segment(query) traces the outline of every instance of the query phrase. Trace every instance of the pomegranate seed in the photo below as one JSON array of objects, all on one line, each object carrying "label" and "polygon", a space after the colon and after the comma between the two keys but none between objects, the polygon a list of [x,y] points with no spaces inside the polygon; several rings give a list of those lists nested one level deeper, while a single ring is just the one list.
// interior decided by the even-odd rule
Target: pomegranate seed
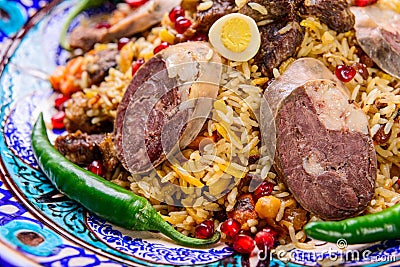
[{"label": "pomegranate seed", "polygon": [[262,197],[265,196],[271,195],[271,194],[273,190],[274,185],[271,183],[267,181],[263,181],[256,189],[253,194],[253,195],[256,201],[257,200]]},{"label": "pomegranate seed", "polygon": [[204,239],[210,238],[213,236],[214,232],[214,222],[211,220],[206,220],[201,223],[196,227],[195,232],[197,238]]},{"label": "pomegranate seed", "polygon": [[173,8],[172,8],[170,12],[169,13],[169,17],[171,21],[171,22],[175,23],[175,22],[179,17],[183,17],[185,16],[185,12],[183,8],[181,6],[177,6]]},{"label": "pomegranate seed", "polygon": [[208,36],[204,34],[200,33],[196,33],[193,37],[190,38],[190,41],[206,41],[208,40]]},{"label": "pomegranate seed", "polygon": [[262,231],[272,234],[272,236],[276,239],[278,236],[278,232],[274,229],[270,227],[267,227],[262,230]]},{"label": "pomegranate seed", "polygon": [[54,115],[51,119],[52,127],[55,129],[63,129],[65,127],[64,123],[65,113],[64,111],[60,111]]},{"label": "pomegranate seed", "polygon": [[233,245],[233,249],[237,252],[245,254],[249,254],[254,250],[255,246],[254,241],[250,236],[241,234],[236,237],[234,242]]},{"label": "pomegranate seed", "polygon": [[375,4],[378,1],[376,0],[354,0],[354,5],[361,7],[363,7],[369,5]]},{"label": "pomegranate seed", "polygon": [[272,234],[265,231],[261,231],[257,233],[255,237],[255,241],[257,246],[260,250],[265,251],[266,248],[270,249],[274,247],[275,239],[273,235]]},{"label": "pomegranate seed", "polygon": [[144,59],[141,58],[137,60],[132,64],[132,76],[134,76],[134,75],[141,66],[145,63]]},{"label": "pomegranate seed", "polygon": [[135,8],[139,7],[147,2],[149,0],[125,0],[123,1],[131,7],[131,8]]},{"label": "pomegranate seed", "polygon": [[181,34],[185,32],[191,25],[192,24],[190,20],[184,17],[180,17],[178,18],[177,18],[174,24],[175,28],[176,31]]},{"label": "pomegranate seed", "polygon": [[367,80],[369,76],[369,73],[366,65],[362,63],[355,63],[354,62],[353,67],[361,76],[364,80]]},{"label": "pomegranate seed", "polygon": [[89,165],[88,170],[97,175],[102,176],[104,173],[104,168],[101,162],[100,162],[96,160],[94,161]]},{"label": "pomegranate seed", "polygon": [[239,233],[241,229],[241,223],[236,220],[232,218],[229,218],[229,219],[225,221],[222,223],[220,228],[221,230],[227,237],[232,238],[239,234]]},{"label": "pomegranate seed", "polygon": [[54,106],[56,109],[60,111],[63,110],[64,106],[64,104],[68,99],[69,101],[69,96],[63,95],[64,94],[59,94],[56,98],[54,102]]},{"label": "pomegranate seed", "polygon": [[104,22],[100,22],[95,25],[95,28],[98,29],[105,28],[107,29],[111,27],[111,24],[107,22],[103,21]]},{"label": "pomegranate seed", "polygon": [[335,74],[340,81],[344,82],[348,82],[352,80],[356,74],[356,70],[353,67],[345,65],[339,65],[336,67]]},{"label": "pomegranate seed", "polygon": [[169,47],[169,43],[167,42],[162,42],[161,44],[154,48],[153,53],[156,54],[166,48]]},{"label": "pomegranate seed", "polygon": [[130,39],[126,37],[123,37],[119,39],[117,44],[118,50],[121,50],[126,44],[130,42]]}]

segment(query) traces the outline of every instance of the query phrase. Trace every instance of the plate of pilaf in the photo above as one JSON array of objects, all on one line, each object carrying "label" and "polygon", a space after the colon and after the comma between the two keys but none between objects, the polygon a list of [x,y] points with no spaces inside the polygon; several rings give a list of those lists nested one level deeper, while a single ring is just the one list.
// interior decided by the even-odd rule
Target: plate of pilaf
[{"label": "plate of pilaf", "polygon": [[400,254],[400,0],[273,0],[101,0],[31,1],[0,1],[0,39],[2,43],[0,70],[1,121],[0,240],[0,266],[398,266]]}]

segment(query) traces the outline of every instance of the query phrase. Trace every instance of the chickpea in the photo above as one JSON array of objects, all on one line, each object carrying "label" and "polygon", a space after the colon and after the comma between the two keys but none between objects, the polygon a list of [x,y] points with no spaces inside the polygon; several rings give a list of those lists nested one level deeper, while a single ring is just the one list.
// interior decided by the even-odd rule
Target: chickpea
[{"label": "chickpea", "polygon": [[277,215],[279,211],[281,204],[281,200],[274,196],[270,195],[266,196],[264,196],[258,199],[258,200],[255,206],[255,209],[260,218],[269,218],[274,219]]}]

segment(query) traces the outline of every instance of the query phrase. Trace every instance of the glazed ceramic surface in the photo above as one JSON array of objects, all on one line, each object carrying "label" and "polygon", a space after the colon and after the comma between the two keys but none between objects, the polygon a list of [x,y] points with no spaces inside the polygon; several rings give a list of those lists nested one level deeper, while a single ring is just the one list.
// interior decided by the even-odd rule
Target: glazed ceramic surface
[{"label": "glazed ceramic surface", "polygon": [[[30,145],[30,134],[32,125],[39,112],[43,111],[48,119],[52,111],[51,105],[54,95],[47,78],[57,65],[64,64],[69,55],[58,46],[59,31],[66,15],[76,1],[10,1],[0,0],[0,93],[1,103],[0,118],[2,125],[2,133],[0,137],[1,173],[0,188],[0,266],[33,266],[37,264],[44,266],[157,266],[161,265],[172,266],[180,265],[225,266],[296,266],[300,265],[317,266],[324,264],[354,266],[362,265],[377,266],[389,264],[396,265],[395,261],[400,258],[400,241],[387,241],[382,243],[353,247],[348,247],[344,244],[328,245],[321,244],[317,250],[309,251],[294,249],[288,252],[278,251],[270,261],[261,259],[255,254],[250,258],[234,254],[231,248],[221,243],[205,249],[194,249],[177,246],[157,233],[128,231],[115,226],[89,213],[76,203],[59,193],[37,167]],[[48,132],[53,139],[59,132]],[[105,11],[100,9],[89,11],[94,13]]]}]

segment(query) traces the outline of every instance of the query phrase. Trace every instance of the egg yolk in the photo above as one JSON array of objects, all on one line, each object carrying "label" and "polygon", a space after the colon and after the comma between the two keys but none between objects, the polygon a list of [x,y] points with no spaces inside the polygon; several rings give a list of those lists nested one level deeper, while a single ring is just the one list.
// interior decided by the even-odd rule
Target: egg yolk
[{"label": "egg yolk", "polygon": [[240,18],[232,18],[225,22],[222,27],[221,36],[221,40],[224,46],[231,51],[238,53],[244,51],[248,46],[251,40],[251,36],[250,27],[246,21]]}]

